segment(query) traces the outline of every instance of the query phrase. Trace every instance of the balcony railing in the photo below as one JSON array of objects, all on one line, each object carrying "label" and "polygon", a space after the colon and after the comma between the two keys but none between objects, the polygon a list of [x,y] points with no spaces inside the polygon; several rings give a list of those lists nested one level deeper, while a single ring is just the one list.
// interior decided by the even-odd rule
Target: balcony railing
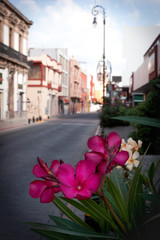
[{"label": "balcony railing", "polygon": [[28,64],[27,60],[27,56],[26,56],[10,47],[0,42],[0,53],[3,54],[4,54],[13,59],[17,60],[22,63],[25,64],[29,65]]}]

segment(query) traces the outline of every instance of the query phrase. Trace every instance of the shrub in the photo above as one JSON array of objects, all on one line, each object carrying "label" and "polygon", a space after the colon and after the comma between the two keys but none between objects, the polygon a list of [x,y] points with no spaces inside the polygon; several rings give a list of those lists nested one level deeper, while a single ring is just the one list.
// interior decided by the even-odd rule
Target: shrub
[{"label": "shrub", "polygon": [[116,99],[112,105],[110,98],[105,98],[104,103],[104,107],[103,105],[102,110],[99,115],[100,121],[100,126],[103,127],[108,127],[121,126],[128,125],[128,123],[123,121],[124,122],[117,120],[111,119],[111,117],[119,116],[120,114],[120,109],[124,109],[125,108],[123,104],[118,100]]},{"label": "shrub", "polygon": [[[158,77],[158,78],[151,81],[151,91],[147,94],[146,99],[143,103],[141,103],[134,108],[133,109],[134,114],[129,115],[131,116],[132,115],[153,118],[160,119],[160,77]],[[141,139],[143,142],[143,146],[141,150],[144,151],[149,144],[150,142],[151,144],[151,145],[148,151],[148,154],[160,154],[160,150],[159,146],[160,142],[160,129],[155,127],[150,127],[142,125],[138,124],[140,125],[137,125],[137,131],[130,134],[130,137],[134,138],[136,140]]]}]

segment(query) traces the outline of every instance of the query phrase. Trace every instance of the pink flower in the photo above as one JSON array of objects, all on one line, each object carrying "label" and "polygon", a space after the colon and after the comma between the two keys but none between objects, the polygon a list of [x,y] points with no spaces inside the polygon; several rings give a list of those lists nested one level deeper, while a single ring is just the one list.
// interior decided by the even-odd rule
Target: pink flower
[{"label": "pink flower", "polygon": [[96,169],[96,164],[93,162],[89,160],[83,160],[79,161],[74,172],[74,168],[69,164],[63,164],[59,167],[58,172],[58,179],[61,183],[60,188],[66,198],[72,199],[74,197],[81,200],[90,198],[94,192],[97,192],[101,179],[101,175],[97,173],[95,173]]},{"label": "pink flower", "polygon": [[115,166],[119,165],[123,166],[125,164],[129,157],[129,155],[127,151],[120,151],[121,143],[121,139],[119,135],[115,132],[111,132],[105,139],[97,135],[88,139],[88,146],[92,151],[85,154],[85,159],[88,160],[92,160],[96,165],[97,163],[97,169],[99,173],[103,174],[106,172],[110,172]]},{"label": "pink flower", "polygon": [[44,161],[39,158],[37,158],[37,159],[39,163],[35,165],[33,169],[33,173],[36,177],[44,179],[45,180],[36,180],[31,182],[30,185],[29,192],[30,196],[34,198],[39,198],[40,196],[40,202],[43,203],[47,203],[51,202],[54,198],[54,193],[56,193],[60,191],[59,185],[58,184],[57,175],[58,169],[62,162],[60,162],[57,160],[53,160],[51,165],[50,168],[47,165]]}]

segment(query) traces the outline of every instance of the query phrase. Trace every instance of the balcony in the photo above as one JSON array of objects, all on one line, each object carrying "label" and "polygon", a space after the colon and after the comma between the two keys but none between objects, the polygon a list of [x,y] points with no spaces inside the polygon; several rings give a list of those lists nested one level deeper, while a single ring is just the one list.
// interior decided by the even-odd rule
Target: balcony
[{"label": "balcony", "polygon": [[10,47],[9,47],[6,45],[0,42],[0,54],[1,54],[5,55],[11,59],[11,61],[17,62],[18,60],[19,64],[23,65],[25,65],[23,64],[28,65],[27,58],[27,56],[26,56]]},{"label": "balcony", "polygon": [[76,98],[81,98],[81,92],[78,90],[72,90],[71,93],[71,97]]}]

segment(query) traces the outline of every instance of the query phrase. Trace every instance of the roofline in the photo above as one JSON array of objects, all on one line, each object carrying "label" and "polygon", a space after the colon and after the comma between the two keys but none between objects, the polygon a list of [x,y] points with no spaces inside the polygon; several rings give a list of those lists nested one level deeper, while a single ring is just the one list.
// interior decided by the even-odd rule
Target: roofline
[{"label": "roofline", "polygon": [[16,12],[16,14],[24,20],[28,25],[32,25],[33,23],[34,22],[30,20],[26,17],[13,5],[7,0],[1,0],[1,2],[2,2],[8,6],[9,8],[15,12]]},{"label": "roofline", "polygon": [[158,40],[160,37],[160,33],[153,42],[149,48],[143,56],[145,57],[149,52],[153,46]]}]

